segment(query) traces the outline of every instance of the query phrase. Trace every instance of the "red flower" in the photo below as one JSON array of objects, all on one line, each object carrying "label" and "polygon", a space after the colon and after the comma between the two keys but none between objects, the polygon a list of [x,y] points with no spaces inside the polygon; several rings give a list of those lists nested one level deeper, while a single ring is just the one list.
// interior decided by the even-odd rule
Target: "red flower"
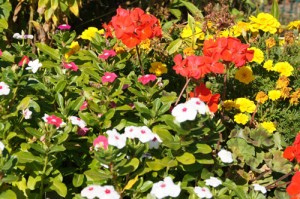
[{"label": "red flower", "polygon": [[299,164],[300,162],[300,132],[299,132],[296,137],[294,142],[292,146],[288,146],[285,150],[283,154],[283,157],[289,160],[289,161],[293,161],[295,158]]},{"label": "red flower", "polygon": [[300,197],[300,172],[298,172],[300,171],[296,172],[294,176],[292,178],[291,182],[288,186],[286,190],[290,196],[291,198],[289,199],[299,199]]},{"label": "red flower", "polygon": [[156,76],[151,74],[147,74],[143,76],[138,78],[138,81],[142,83],[144,85],[150,82],[151,81],[155,81],[156,80]]},{"label": "red flower", "polygon": [[175,69],[176,74],[179,74],[183,76],[184,77],[188,77],[189,72],[188,71],[186,67],[187,60],[183,59],[182,60],[182,56],[181,54],[177,54],[174,58],[175,66],[173,66],[174,71]]},{"label": "red flower", "polygon": [[110,57],[112,57],[116,55],[116,52],[113,50],[105,50],[104,49],[103,54],[99,55],[98,57],[105,60],[109,58]]},{"label": "red flower", "polygon": [[19,61],[18,66],[25,66],[23,65],[28,64],[30,60],[29,59],[27,56],[23,56],[21,60]]},{"label": "red flower", "polygon": [[110,82],[110,83],[114,82],[114,81],[118,76],[114,73],[109,72],[105,72],[104,75],[103,77],[102,75],[101,81],[102,79],[102,83]]},{"label": "red flower", "polygon": [[50,115],[45,114],[43,118],[43,120],[49,124],[51,124],[57,127],[58,128],[64,125],[65,124],[62,119],[54,115],[48,116]]},{"label": "red flower", "polygon": [[218,104],[220,96],[220,94],[216,94],[212,95],[210,99],[207,103],[208,106],[210,111],[213,113],[217,112],[218,108]]},{"label": "red flower", "polygon": [[78,70],[78,66],[73,62],[68,63],[64,62],[63,61],[63,66],[67,69],[69,69],[73,71],[77,71]]},{"label": "red flower", "polygon": [[84,101],[79,110],[81,111],[86,109],[88,105],[87,101]]},{"label": "red flower", "polygon": [[293,146],[289,146],[284,150],[283,157],[285,158],[289,160],[289,161],[293,161],[295,157],[295,147]]}]

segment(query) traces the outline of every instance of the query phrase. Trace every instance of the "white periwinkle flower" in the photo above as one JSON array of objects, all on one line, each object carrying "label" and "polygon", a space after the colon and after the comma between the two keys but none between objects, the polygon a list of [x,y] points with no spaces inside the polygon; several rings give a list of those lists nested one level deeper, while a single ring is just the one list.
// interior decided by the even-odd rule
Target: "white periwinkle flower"
[{"label": "white periwinkle flower", "polygon": [[258,184],[253,184],[255,192],[256,191],[261,191],[264,195],[267,191],[265,187]]},{"label": "white periwinkle flower", "polygon": [[86,122],[80,118],[79,118],[75,116],[70,116],[69,119],[70,119],[72,124],[75,125],[79,126],[81,128],[85,128],[86,126]]},{"label": "white periwinkle flower", "polygon": [[21,34],[17,33],[14,33],[13,38],[20,40],[27,39],[33,39],[33,35],[26,35],[24,31],[22,30]]},{"label": "white periwinkle flower", "polygon": [[104,187],[103,185],[101,192],[98,196],[99,199],[119,199],[120,197],[119,193],[116,191],[115,190],[113,186],[109,185],[105,185]]},{"label": "white periwinkle flower", "polygon": [[139,127],[139,128],[136,135],[140,142],[145,143],[150,141],[154,139],[155,135],[147,126],[141,126],[143,127]]},{"label": "white periwinkle flower", "polygon": [[205,184],[208,186],[217,187],[222,184],[222,181],[215,177],[210,177],[210,178],[205,180]]},{"label": "white periwinkle flower", "polygon": [[37,59],[33,61],[29,61],[28,66],[30,66],[25,68],[26,70],[30,70],[34,73],[38,72],[37,71],[42,65],[39,61],[38,59]]},{"label": "white periwinkle flower", "polygon": [[199,198],[212,198],[212,194],[208,188],[206,187],[196,187],[195,186],[194,191]]},{"label": "white periwinkle flower", "polygon": [[108,135],[108,144],[114,146],[115,146],[119,149],[123,149],[121,148],[125,147],[126,143],[126,136],[124,134],[120,134],[115,130],[117,129],[112,129],[114,130],[109,130],[105,133]]},{"label": "white periwinkle flower", "polygon": [[5,147],[5,146],[1,140],[0,142],[0,151],[3,151]]},{"label": "white periwinkle flower", "polygon": [[233,161],[232,154],[231,152],[224,149],[221,149],[218,153],[219,158],[220,158],[223,163],[232,163]]},{"label": "white periwinkle flower", "polygon": [[168,196],[175,197],[179,196],[181,189],[179,185],[175,185],[170,177],[165,177],[163,181],[160,181],[156,183],[154,183],[152,189],[150,193],[159,199],[163,198]]},{"label": "white periwinkle flower", "polygon": [[195,107],[195,108],[198,112],[198,113],[203,115],[207,113],[205,112],[209,112],[207,111],[209,110],[206,104],[198,98],[192,98],[186,102],[188,104],[192,106],[190,107]]},{"label": "white periwinkle flower", "polygon": [[197,115],[197,109],[194,107],[189,103],[181,103],[174,107],[171,114],[174,116],[176,121],[180,123],[188,120],[192,120],[191,121],[195,119]]},{"label": "white periwinkle flower", "polygon": [[154,134],[154,138],[150,141],[148,142],[149,144],[149,148],[151,149],[155,148],[153,149],[158,149],[160,144],[161,142],[162,144],[162,141],[158,135]]},{"label": "white periwinkle flower", "polygon": [[32,110],[31,112],[28,108],[23,110],[22,111],[23,117],[26,119],[30,119],[32,115]]},{"label": "white periwinkle flower", "polygon": [[10,91],[10,89],[8,85],[4,82],[0,82],[0,95],[8,95]]},{"label": "white periwinkle flower", "polygon": [[84,188],[81,192],[81,196],[84,197],[88,198],[89,199],[94,199],[96,196],[97,198],[101,190],[101,186],[97,185],[91,185],[89,186]]}]

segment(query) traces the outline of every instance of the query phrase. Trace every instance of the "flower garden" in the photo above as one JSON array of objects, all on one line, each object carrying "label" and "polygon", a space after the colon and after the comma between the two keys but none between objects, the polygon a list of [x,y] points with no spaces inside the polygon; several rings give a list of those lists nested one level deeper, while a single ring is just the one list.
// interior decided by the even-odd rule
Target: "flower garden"
[{"label": "flower garden", "polygon": [[[186,20],[164,20],[138,7],[127,8],[119,7],[109,21],[96,27],[89,27],[78,34],[72,28],[72,24],[56,24],[54,32],[49,33],[50,42],[37,37],[39,24],[35,21],[30,21],[36,28],[36,34],[21,30],[9,37],[4,33],[9,32],[8,16],[0,19],[1,38],[0,65],[0,199],[29,198],[117,199],[122,198],[161,198],[272,199],[300,198],[300,133],[299,111],[300,88],[300,41],[299,37],[300,21],[293,21],[288,24],[280,24],[278,17],[278,4],[274,0],[271,13],[258,12],[242,18],[232,16],[226,6],[221,9],[212,8],[202,16],[200,9],[188,1],[180,1],[187,9]],[[51,1],[38,1],[42,4]]]}]

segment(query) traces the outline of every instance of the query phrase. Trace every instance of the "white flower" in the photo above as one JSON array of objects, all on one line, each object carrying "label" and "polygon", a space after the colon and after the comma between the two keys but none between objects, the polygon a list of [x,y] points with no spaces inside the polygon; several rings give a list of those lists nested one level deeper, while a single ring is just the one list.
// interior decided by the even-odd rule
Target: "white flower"
[{"label": "white flower", "polygon": [[98,196],[101,191],[101,189],[102,187],[98,185],[91,185],[89,186],[84,188],[81,192],[81,196],[84,197],[88,198],[89,199],[94,199],[95,197],[99,197]]},{"label": "white flower", "polygon": [[194,120],[196,118],[197,114],[197,109],[194,107],[190,105],[192,104],[186,103],[181,103],[174,107],[171,114],[175,117],[175,120],[180,123],[189,120]]},{"label": "white flower", "polygon": [[107,186],[103,186],[101,189],[101,191],[98,195],[98,198],[101,199],[119,199],[120,197],[119,193],[115,191],[114,187],[110,185],[105,185]]},{"label": "white flower", "polygon": [[32,110],[31,112],[28,108],[24,110],[22,110],[23,117],[26,119],[31,119],[32,114]]},{"label": "white flower", "polygon": [[72,124],[75,125],[77,125],[81,128],[85,128],[86,126],[86,122],[82,120],[82,119],[75,116],[70,116],[69,119],[70,119]]},{"label": "white flower", "polygon": [[195,108],[198,112],[198,113],[203,115],[207,113],[205,112],[209,112],[207,111],[209,110],[206,104],[198,98],[192,98],[185,103],[189,104],[191,107],[195,107]]},{"label": "white flower", "polygon": [[24,68],[27,70],[32,70],[33,73],[36,73],[37,71],[42,65],[39,61],[38,59],[37,59],[33,61],[29,61],[28,65],[29,67]]},{"label": "white flower", "polygon": [[208,186],[217,187],[222,184],[222,181],[215,177],[210,177],[210,178],[205,180],[206,185]]},{"label": "white flower", "polygon": [[233,161],[232,154],[231,152],[224,149],[221,149],[218,153],[219,158],[220,158],[223,163],[232,163]]},{"label": "white flower", "polygon": [[194,191],[199,198],[212,198],[212,194],[208,188],[206,187],[196,187],[195,186]]},{"label": "white flower", "polygon": [[20,40],[25,39],[33,39],[33,35],[25,35],[25,32],[22,30],[21,34],[17,33],[14,33],[13,38]]},{"label": "white flower", "polygon": [[253,184],[255,192],[256,191],[261,191],[264,195],[267,191],[265,187],[258,184]]},{"label": "white flower", "polygon": [[10,89],[8,85],[4,82],[0,82],[0,95],[8,95],[10,91]]},{"label": "white flower", "polygon": [[156,148],[154,149],[158,149],[160,144],[162,141],[158,135],[156,134],[154,134],[154,138],[150,141],[148,142],[149,144],[149,148],[151,149]]},{"label": "white flower", "polygon": [[114,130],[109,130],[105,133],[108,135],[108,144],[114,146],[115,146],[120,149],[123,149],[121,148],[125,147],[126,143],[126,138],[124,134],[120,134],[115,130],[117,129],[112,129]]},{"label": "white flower", "polygon": [[149,142],[150,141],[154,139],[155,135],[147,126],[142,126],[144,127],[139,127],[138,131],[137,132],[137,138],[143,143]]},{"label": "white flower", "polygon": [[0,142],[0,151],[3,151],[5,147],[5,146],[1,140]]},{"label": "white flower", "polygon": [[138,136],[139,130],[141,128],[133,126],[129,126],[125,128],[125,130],[124,135],[128,138],[133,139],[138,137],[137,134]]},{"label": "white flower", "polygon": [[152,189],[150,193],[159,199],[163,198],[168,196],[175,197],[179,196],[181,189],[179,185],[175,185],[170,177],[165,177],[163,181],[160,181],[156,183],[154,183]]}]

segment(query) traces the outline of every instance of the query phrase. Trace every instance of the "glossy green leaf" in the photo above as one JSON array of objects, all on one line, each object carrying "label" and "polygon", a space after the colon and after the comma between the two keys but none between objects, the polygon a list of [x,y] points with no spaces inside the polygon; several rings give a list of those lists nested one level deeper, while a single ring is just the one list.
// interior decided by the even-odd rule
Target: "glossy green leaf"
[{"label": "glossy green leaf", "polygon": [[17,196],[14,191],[10,190],[4,190],[6,191],[1,191],[0,195],[0,199],[17,199]]},{"label": "glossy green leaf", "polygon": [[65,197],[67,194],[67,188],[65,184],[60,181],[56,179],[55,178],[52,182],[51,186],[48,188],[51,190],[56,191],[56,193],[62,197]]},{"label": "glossy green leaf", "polygon": [[75,173],[72,180],[72,185],[73,183],[74,187],[80,187],[83,183],[84,179],[84,175],[83,174],[79,174]]},{"label": "glossy green leaf", "polygon": [[151,188],[152,188],[153,184],[153,182],[151,181],[145,181],[142,186],[139,190],[139,191],[143,193],[147,191]]},{"label": "glossy green leaf", "polygon": [[193,153],[198,153],[207,154],[212,152],[212,150],[210,146],[206,144],[202,144],[198,143],[197,145],[196,143],[197,150]]},{"label": "glossy green leaf", "polygon": [[67,81],[65,80],[61,80],[55,85],[54,90],[54,91],[59,93],[63,91],[65,88],[67,84]]},{"label": "glossy green leaf", "polygon": [[179,47],[182,45],[182,41],[181,39],[177,39],[173,41],[169,44],[169,45],[166,50],[167,50],[170,55],[173,54],[178,51]]},{"label": "glossy green leaf", "polygon": [[27,96],[28,97],[23,98],[17,107],[17,110],[26,110],[24,109],[28,108],[29,105],[31,100],[31,97]]},{"label": "glossy green leaf", "polygon": [[190,153],[186,152],[180,156],[178,156],[176,157],[177,161],[185,165],[187,165],[194,164],[196,160],[194,155]]},{"label": "glossy green leaf", "polygon": [[184,4],[185,7],[191,12],[193,16],[197,16],[201,18],[203,18],[202,12],[192,3],[187,1],[184,1],[182,0],[181,3]]},{"label": "glossy green leaf", "polygon": [[17,156],[19,164],[20,163],[29,163],[34,161],[41,162],[43,161],[43,159],[37,156],[34,156],[32,153],[28,152],[20,151],[14,154]]},{"label": "glossy green leaf", "polygon": [[[42,43],[38,43],[34,44],[39,48],[40,51],[48,55],[53,59],[57,61],[60,61],[60,55],[58,50],[56,49],[54,49],[50,47],[46,44]],[[50,7],[49,11],[51,9]]]}]

